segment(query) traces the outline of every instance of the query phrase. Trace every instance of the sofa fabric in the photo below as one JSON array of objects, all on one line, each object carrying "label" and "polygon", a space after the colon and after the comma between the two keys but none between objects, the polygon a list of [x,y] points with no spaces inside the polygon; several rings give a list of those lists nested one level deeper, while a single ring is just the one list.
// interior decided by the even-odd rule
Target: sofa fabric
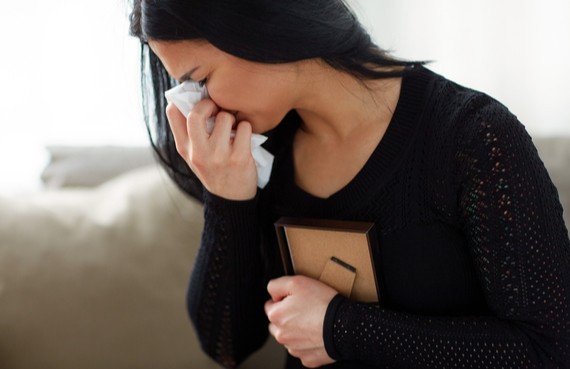
[{"label": "sofa fabric", "polygon": [[[0,197],[0,369],[133,369],[186,368],[207,369],[221,367],[202,352],[186,312],[185,291],[199,244],[203,220],[201,204],[181,193],[163,170],[153,165],[131,171],[92,189],[52,190],[14,198]],[[281,347],[270,336],[264,348],[251,357],[243,368],[281,368],[284,357]]]},{"label": "sofa fabric", "polygon": [[151,147],[93,146],[77,147],[73,146],[46,146],[49,157],[49,161],[40,176],[45,187],[49,189],[68,187],[91,187],[99,185],[127,171],[155,163]]}]

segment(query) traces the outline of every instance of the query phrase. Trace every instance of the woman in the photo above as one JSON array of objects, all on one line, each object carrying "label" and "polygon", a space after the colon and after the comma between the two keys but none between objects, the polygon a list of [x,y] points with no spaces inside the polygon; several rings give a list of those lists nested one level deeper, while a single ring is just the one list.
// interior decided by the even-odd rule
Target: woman
[{"label": "woman", "polygon": [[[134,0],[130,33],[142,40],[143,104],[153,98],[155,127],[146,119],[152,144],[171,176],[181,188],[204,204],[204,231],[187,292],[188,312],[205,352],[225,367],[234,368],[265,343],[269,333],[287,349],[286,368],[318,367],[343,368],[568,368],[569,357],[570,246],[558,194],[524,126],[505,106],[486,94],[455,83],[423,66],[427,63],[397,60],[374,44],[349,7],[342,0],[280,1],[259,0],[219,1]],[[319,281],[303,276],[283,276],[273,222],[284,216],[376,222],[380,246],[380,264],[384,283],[379,304],[353,302]],[[189,78],[207,87],[211,99],[200,101],[186,118],[164,99],[164,91]],[[256,168],[249,148],[252,132],[270,136],[264,147],[276,156],[268,186],[258,189]],[[206,133],[205,121],[215,115],[216,124],[211,136]]]}]

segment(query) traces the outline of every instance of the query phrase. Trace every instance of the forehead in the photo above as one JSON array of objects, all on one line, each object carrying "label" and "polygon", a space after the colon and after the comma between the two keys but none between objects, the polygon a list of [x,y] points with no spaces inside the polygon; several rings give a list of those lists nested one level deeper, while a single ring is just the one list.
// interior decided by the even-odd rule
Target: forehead
[{"label": "forehead", "polygon": [[158,57],[168,72],[173,78],[177,78],[188,71],[188,69],[196,67],[200,64],[207,63],[207,57],[208,53],[206,50],[207,46],[202,42],[192,40],[170,41],[148,40],[149,46]]},{"label": "forehead", "polygon": [[170,75],[176,78],[196,67],[207,67],[211,68],[223,66],[227,69],[232,69],[236,73],[251,72],[260,73],[258,72],[279,71],[283,70],[289,71],[288,67],[292,66],[296,72],[296,63],[268,64],[257,62],[252,62],[235,56],[225,52],[212,44],[206,40],[201,39],[191,40],[180,40],[172,41],[154,40],[149,38],[148,41],[149,46],[160,59]]},{"label": "forehead", "polygon": [[197,57],[204,53],[206,45],[202,42],[191,40],[172,41],[150,40],[148,42],[149,46],[160,58],[173,59],[180,57],[188,58],[189,57]]}]

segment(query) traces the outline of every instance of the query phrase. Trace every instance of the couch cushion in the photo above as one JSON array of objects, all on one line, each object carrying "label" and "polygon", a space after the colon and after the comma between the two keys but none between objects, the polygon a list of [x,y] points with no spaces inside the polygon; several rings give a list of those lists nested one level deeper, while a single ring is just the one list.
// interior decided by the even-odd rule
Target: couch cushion
[{"label": "couch cushion", "polygon": [[557,136],[555,137],[534,137],[533,141],[541,158],[545,165],[553,182],[558,190],[558,194],[564,210],[564,217],[567,229],[570,229],[570,137]]},{"label": "couch cushion", "polygon": [[[199,245],[203,222],[202,205],[181,193],[163,170],[154,165],[124,174],[94,189],[73,189],[32,193],[14,198],[0,197],[0,360],[2,368],[21,369],[51,368],[64,369],[94,369],[221,368],[202,352],[187,314],[185,296],[188,280]],[[270,337],[263,349],[251,356],[243,368],[283,368],[284,350]]]},{"label": "couch cushion", "polygon": [[87,187],[96,186],[130,170],[149,165],[155,163],[151,147],[105,146],[61,146],[53,145],[46,148],[51,158],[41,174],[41,178],[46,188],[52,189],[64,187]]}]

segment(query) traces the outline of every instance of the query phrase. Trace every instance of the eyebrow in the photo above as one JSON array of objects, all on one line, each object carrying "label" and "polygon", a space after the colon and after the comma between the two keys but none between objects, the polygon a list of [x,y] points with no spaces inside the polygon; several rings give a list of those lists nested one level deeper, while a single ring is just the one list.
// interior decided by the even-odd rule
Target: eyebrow
[{"label": "eyebrow", "polygon": [[180,77],[178,81],[180,83],[181,83],[187,80],[191,80],[191,75],[200,67],[196,67],[194,68]]}]

